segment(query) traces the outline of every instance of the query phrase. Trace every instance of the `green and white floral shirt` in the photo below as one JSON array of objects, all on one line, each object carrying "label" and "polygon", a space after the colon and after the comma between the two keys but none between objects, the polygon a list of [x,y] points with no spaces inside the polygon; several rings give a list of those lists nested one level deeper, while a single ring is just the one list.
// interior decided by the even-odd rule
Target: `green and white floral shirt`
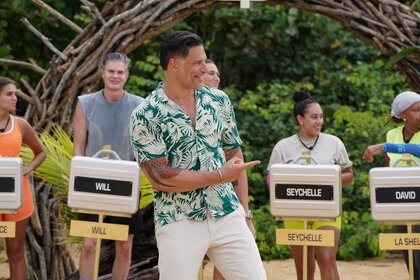
[{"label": "green and white floral shirt", "polygon": [[[211,171],[219,169],[226,161],[223,149],[233,149],[242,145],[237,128],[233,108],[228,96],[224,92],[204,87],[195,91],[196,105],[196,126],[195,131],[189,117],[178,105],[166,96],[161,84],[132,112],[131,123],[131,140],[135,156],[139,165],[149,160],[167,156],[170,167],[196,171]],[[233,187],[231,183],[212,185],[192,191],[179,193],[154,190],[154,207],[155,227],[159,228],[167,224],[185,219],[191,219],[200,221],[207,220],[207,210],[213,218],[218,218],[226,215],[238,208],[240,204]]]}]

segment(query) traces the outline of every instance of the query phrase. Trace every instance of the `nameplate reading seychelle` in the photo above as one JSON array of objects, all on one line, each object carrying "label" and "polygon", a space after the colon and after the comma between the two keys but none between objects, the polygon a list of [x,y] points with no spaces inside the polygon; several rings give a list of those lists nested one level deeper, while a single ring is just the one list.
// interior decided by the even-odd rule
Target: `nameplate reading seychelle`
[{"label": "nameplate reading seychelle", "polygon": [[376,201],[378,203],[407,203],[420,202],[420,187],[402,187],[388,188],[380,187],[375,189]]},{"label": "nameplate reading seychelle", "polygon": [[2,193],[7,192],[11,192],[11,193],[15,192],[15,178],[13,177],[0,177],[0,192]]},{"label": "nameplate reading seychelle", "polygon": [[74,183],[74,191],[93,193],[106,194],[110,195],[127,196],[132,196],[132,182],[128,181],[113,180],[87,177],[76,176]]},{"label": "nameplate reading seychelle", "polygon": [[316,185],[310,184],[312,185],[294,184],[275,184],[275,195],[276,199],[302,200],[321,200],[332,201],[334,197],[333,186],[331,185]]},{"label": "nameplate reading seychelle", "polygon": [[276,243],[286,245],[298,245],[319,246],[334,246],[334,231],[330,230],[314,230],[292,229],[277,229],[276,234]]}]

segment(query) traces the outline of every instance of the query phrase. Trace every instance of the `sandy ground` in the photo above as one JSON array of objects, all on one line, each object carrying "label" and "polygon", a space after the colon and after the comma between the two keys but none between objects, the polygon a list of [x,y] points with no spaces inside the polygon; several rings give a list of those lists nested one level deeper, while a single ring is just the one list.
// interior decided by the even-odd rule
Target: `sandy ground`
[{"label": "sandy ground", "polygon": [[[399,280],[408,279],[409,276],[402,259],[371,259],[363,261],[338,261],[338,268],[341,280]],[[296,280],[296,274],[294,268],[294,264],[292,259],[285,260],[276,260],[263,263],[269,280]],[[213,265],[210,263],[205,266],[204,273],[204,280],[211,280],[212,278]],[[320,280],[319,270],[317,269],[315,277],[316,280]]]},{"label": "sandy ground", "polygon": [[[338,261],[338,268],[341,280],[399,280],[408,279],[408,273],[402,259],[369,259],[371,260],[346,262],[342,261]],[[279,260],[264,262],[264,264],[267,274],[268,280],[295,280],[296,276],[292,259],[286,260]],[[9,272],[7,263],[0,264],[0,280],[9,279]],[[205,265],[204,272],[204,280],[212,280],[213,265],[209,263]],[[320,280],[319,272],[317,269],[315,279]]]}]

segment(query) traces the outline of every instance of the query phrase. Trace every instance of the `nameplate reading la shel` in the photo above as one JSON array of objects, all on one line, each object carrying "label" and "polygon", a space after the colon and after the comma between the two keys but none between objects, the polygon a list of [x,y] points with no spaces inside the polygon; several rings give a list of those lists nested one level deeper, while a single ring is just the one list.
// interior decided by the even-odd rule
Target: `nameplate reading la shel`
[{"label": "nameplate reading la shel", "polygon": [[420,233],[402,233],[398,234],[388,233],[380,233],[379,236],[379,246],[381,250],[409,250],[411,249],[416,250],[420,250]]}]

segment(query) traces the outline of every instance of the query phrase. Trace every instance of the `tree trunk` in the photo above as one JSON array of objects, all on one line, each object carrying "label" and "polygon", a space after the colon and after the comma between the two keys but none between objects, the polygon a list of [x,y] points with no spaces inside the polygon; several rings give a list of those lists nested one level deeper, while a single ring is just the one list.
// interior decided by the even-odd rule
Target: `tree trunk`
[{"label": "tree trunk", "polygon": [[[197,11],[202,10],[217,4],[218,0],[142,0],[109,0],[101,11],[88,1],[80,0],[87,8],[94,20],[61,52],[49,46],[55,53],[50,66],[34,89],[26,85],[31,96],[21,95],[28,103],[25,115],[35,128],[49,130],[52,122],[58,123],[69,132],[71,120],[77,96],[82,93],[91,92],[100,78],[98,74],[98,63],[103,55],[111,51],[127,53],[135,49],[146,40],[173,26]],[[371,1],[357,0],[347,1],[317,0],[310,1],[292,0],[270,0],[275,4],[281,4],[325,15],[339,22],[353,33],[355,37],[375,47],[387,56],[394,55],[406,47],[420,45],[420,15],[410,7],[393,0],[377,0]],[[38,209],[27,231],[28,249],[27,257],[30,268],[30,279],[77,279],[76,267],[67,246],[63,242],[66,238],[62,215],[66,215],[65,202],[53,198],[48,187],[41,184],[35,190],[38,203]],[[157,264],[157,251],[154,239],[152,205],[145,210],[146,231],[135,238],[135,245],[129,279],[158,279]],[[420,92],[420,54],[416,53],[406,57],[397,63],[398,67],[406,76],[413,90]],[[113,252],[111,242],[106,242],[101,255],[100,279],[110,279],[109,274],[112,266]],[[80,31],[77,26],[67,23],[72,28]],[[34,70],[42,73],[43,70],[34,66]],[[32,0],[41,4],[41,0]]]}]

